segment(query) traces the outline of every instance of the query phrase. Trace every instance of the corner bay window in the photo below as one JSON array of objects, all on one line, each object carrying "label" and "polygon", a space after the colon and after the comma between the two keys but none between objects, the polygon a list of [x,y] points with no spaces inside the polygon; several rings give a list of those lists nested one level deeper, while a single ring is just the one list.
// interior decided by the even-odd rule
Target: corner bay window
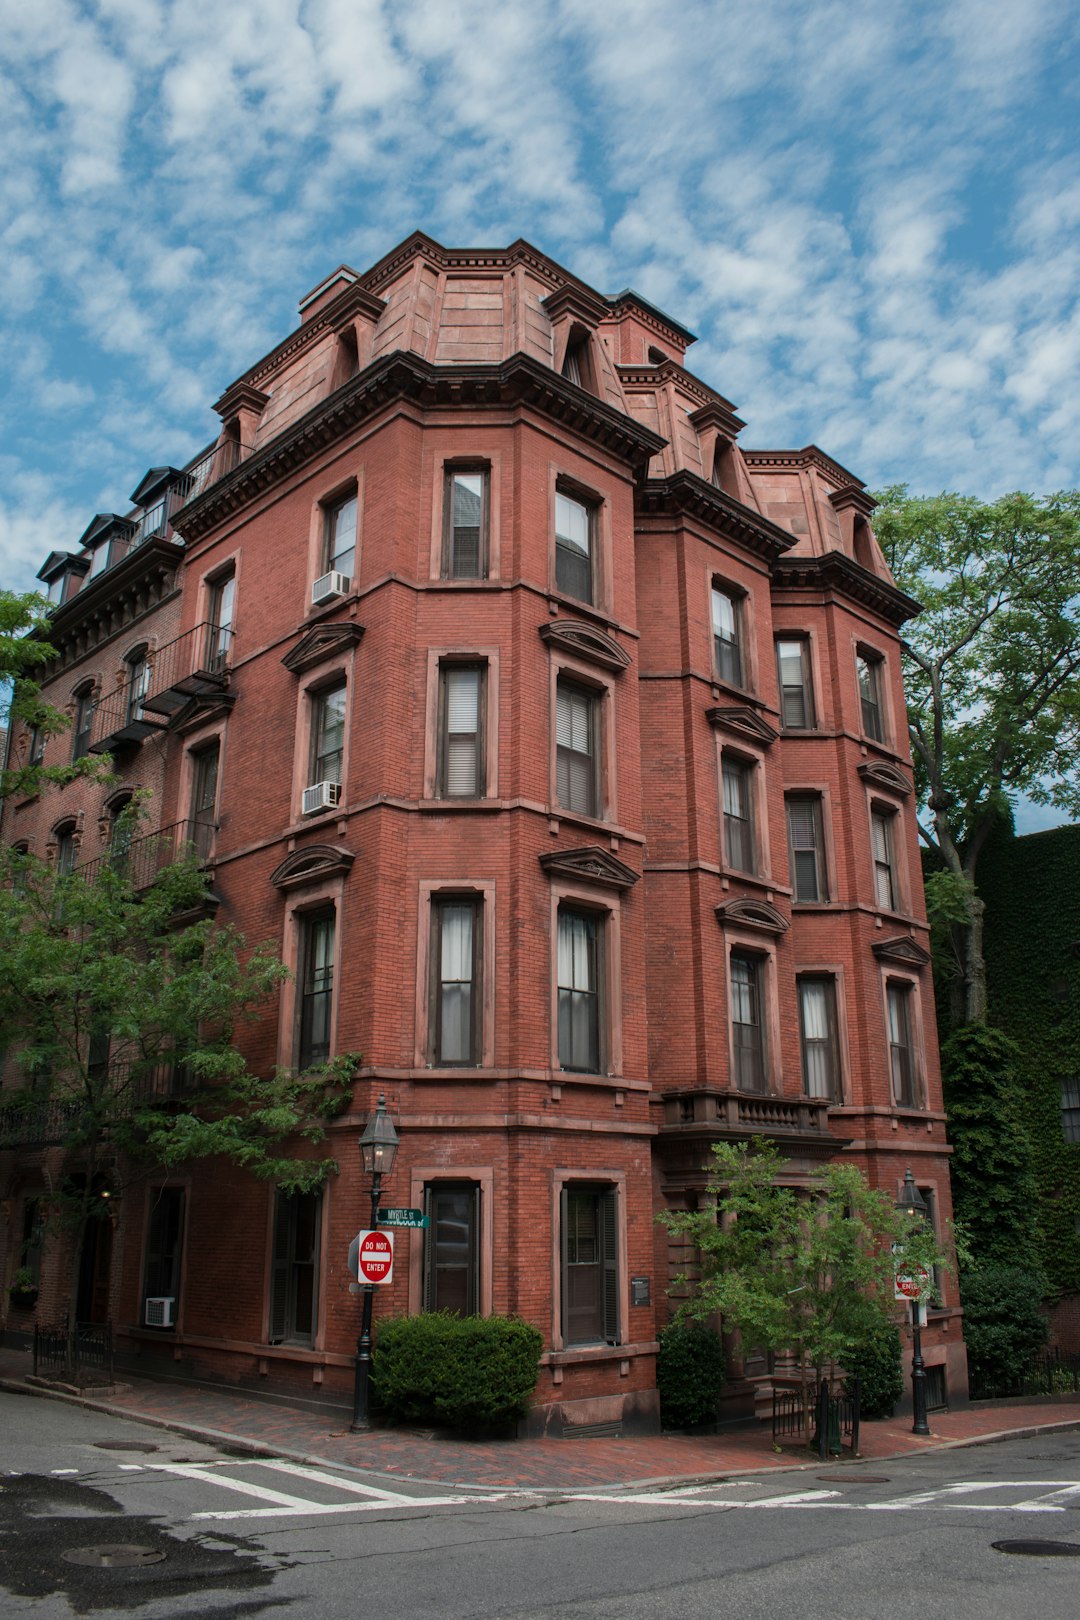
[{"label": "corner bay window", "polygon": [[592,1073],[599,1073],[602,1059],[601,1002],[603,972],[602,951],[603,922],[596,913],[561,906],[558,913],[557,958],[558,1004],[558,1053],[560,1065],[566,1069]]},{"label": "corner bay window", "polygon": [[725,754],[722,761],[722,778],[724,857],[726,865],[739,871],[750,872],[755,871],[755,850],[753,828],[752,769],[749,763]]},{"label": "corner bay window", "polygon": [[302,917],[299,1039],[298,1044],[298,1064],[301,1069],[324,1062],[329,1056],[334,973],[335,939],[335,913],[327,910]]},{"label": "corner bay window", "polygon": [[619,1296],[616,1188],[609,1186],[594,1187],[570,1185],[563,1188],[561,1196],[562,1329],[564,1344],[618,1343],[618,1310]]},{"label": "corner bay window", "polygon": [[477,897],[468,895],[443,897],[433,902],[430,1028],[432,1032],[432,1061],[436,1066],[473,1065],[479,1062],[480,1018],[481,906]]},{"label": "corner bay window", "polygon": [[592,509],[584,502],[562,491],[555,491],[555,565],[557,590],[586,603],[592,603],[594,599],[594,517]]},{"label": "corner bay window", "polygon": [[449,579],[481,579],[487,576],[487,497],[488,475],[485,469],[448,470],[445,488],[444,527],[442,574]]},{"label": "corner bay window", "polygon": [[486,666],[479,664],[463,665],[445,663],[440,666],[437,775],[439,796],[446,798],[479,798],[484,796],[484,764],[483,733]]},{"label": "corner bay window", "polygon": [[430,1224],[424,1236],[423,1287],[423,1308],[428,1311],[445,1310],[460,1315],[476,1314],[479,1298],[479,1213],[480,1187],[475,1183],[435,1182],[425,1187],[424,1210]]},{"label": "corner bay window", "polygon": [[916,1069],[912,1038],[911,1001],[912,990],[909,984],[890,982],[887,986],[887,1010],[890,1063],[894,1100],[898,1106],[918,1107]]},{"label": "corner bay window", "polygon": [[715,668],[718,679],[741,688],[745,683],[742,643],[742,601],[729,591],[714,586],[712,590],[712,622]]},{"label": "corner bay window", "polygon": [[596,692],[561,679],[557,682],[556,703],[556,792],[559,805],[566,810],[593,817],[600,815],[599,768],[599,722],[600,698]]},{"label": "corner bay window", "polygon": [[739,952],[732,952],[730,961],[731,1018],[733,1075],[734,1086],[739,1090],[760,1092],[766,1090],[765,1045],[762,997],[763,964],[758,957]]},{"label": "corner bay window", "polygon": [[835,982],[830,976],[800,976],[797,981],[800,1027],[800,1037],[804,1090],[808,1097],[837,1101],[840,1096]]},{"label": "corner bay window", "polygon": [[321,1196],[317,1194],[287,1194],[278,1190],[275,1201],[270,1303],[269,1342],[311,1345],[316,1330],[319,1231],[321,1218]]}]

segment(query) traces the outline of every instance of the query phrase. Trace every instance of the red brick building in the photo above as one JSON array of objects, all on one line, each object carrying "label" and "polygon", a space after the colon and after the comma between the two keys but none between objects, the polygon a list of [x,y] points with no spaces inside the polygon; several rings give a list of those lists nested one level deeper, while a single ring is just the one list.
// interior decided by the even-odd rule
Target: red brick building
[{"label": "red brick building", "polygon": [[[538,1423],[653,1422],[656,1338],[678,1257],[654,1220],[703,1196],[709,1143],[763,1133],[784,1147],[793,1183],[841,1153],[893,1191],[910,1164],[941,1222],[950,1214],[947,1160],[897,632],[916,607],[892,583],[869,526],[873,504],[858,481],[820,450],[745,451],[733,406],[683,366],[691,334],[631,291],[606,298],[522,241],[503,251],[450,251],[417,234],[363,275],[342,266],[300,303],[300,326],[223,394],[218,444],[193,467],[148,474],[127,517],[104,520],[127,537],[127,554],[99,568],[93,528],[73,556],[49,560],[74,589],[54,615],[66,660],[49,685],[58,701],[122,690],[96,710],[94,746],[115,745],[125,782],[153,773],[160,819],[208,859],[222,917],[279,948],[295,977],[248,1039],[252,1065],[299,1064],[336,1051],[363,1053],[354,1107],[332,1131],[341,1173],[323,1198],[291,1198],[203,1165],[148,1191],[121,1214],[107,1270],[110,1315],[130,1347],[204,1376],[343,1392],[360,1316],[345,1257],[368,1206],[354,1141],[382,1091],[403,1139],[385,1201],[427,1208],[431,1229],[400,1237],[395,1279],[377,1311],[436,1307],[520,1312],[544,1332]],[[109,796],[85,785],[7,808],[3,836],[46,850],[64,818],[107,838]],[[934,1379],[962,1394],[965,1368],[953,1284],[924,1341]],[[11,1266],[38,1168],[26,1150],[3,1155]],[[114,609],[112,590],[159,553],[163,570],[140,616]],[[163,539],[131,543],[164,490]],[[147,1326],[147,1297],[170,1299],[168,1327]]]}]

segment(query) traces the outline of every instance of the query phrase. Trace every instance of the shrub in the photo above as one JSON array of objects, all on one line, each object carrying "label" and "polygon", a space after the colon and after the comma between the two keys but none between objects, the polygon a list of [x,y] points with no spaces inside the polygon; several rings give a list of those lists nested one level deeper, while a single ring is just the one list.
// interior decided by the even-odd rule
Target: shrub
[{"label": "shrub", "polygon": [[961,1275],[961,1294],[964,1311],[964,1338],[967,1345],[970,1381],[975,1391],[1006,1386],[1019,1379],[1048,1338],[1048,1326],[1041,1308],[1045,1281],[1039,1273],[1026,1267],[998,1265],[975,1269]]},{"label": "shrub", "polygon": [[665,1427],[680,1428],[709,1421],[715,1417],[718,1397],[726,1376],[724,1356],[719,1334],[699,1321],[677,1321],[660,1331],[657,1374],[662,1420]]},{"label": "shrub", "polygon": [[539,1330],[517,1317],[462,1317],[447,1311],[393,1318],[380,1325],[373,1360],[373,1381],[376,1404],[393,1421],[425,1421],[470,1428],[501,1427],[526,1413],[537,1379],[542,1340]]},{"label": "shrub", "polygon": [[891,1417],[896,1403],[903,1393],[904,1379],[900,1332],[893,1322],[883,1322],[863,1339],[856,1350],[844,1360],[850,1382],[857,1376],[861,1379],[861,1418],[872,1419]]}]

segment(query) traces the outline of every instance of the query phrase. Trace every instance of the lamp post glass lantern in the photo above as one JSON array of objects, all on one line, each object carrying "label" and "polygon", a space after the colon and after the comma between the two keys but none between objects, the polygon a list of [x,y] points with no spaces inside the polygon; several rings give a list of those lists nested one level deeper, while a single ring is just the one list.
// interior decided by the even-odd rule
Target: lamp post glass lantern
[{"label": "lamp post glass lantern", "polygon": [[[926,1372],[921,1345],[921,1301],[914,1297],[911,1302],[913,1351],[912,1371],[913,1419],[912,1433],[919,1435],[928,1435]],[[896,1203],[897,1210],[913,1221],[927,1221],[929,1212],[925,1199],[916,1185],[909,1167],[905,1173],[902,1191]]]},{"label": "lamp post glass lantern", "polygon": [[[399,1142],[398,1133],[386,1109],[385,1096],[380,1093],[375,1113],[370,1116],[359,1142],[362,1169],[372,1178],[371,1185],[370,1230],[376,1230],[383,1177],[392,1171]],[[370,1427],[370,1383],[372,1352],[372,1321],[374,1284],[364,1284],[362,1318],[356,1357],[352,1432],[361,1431]]]}]

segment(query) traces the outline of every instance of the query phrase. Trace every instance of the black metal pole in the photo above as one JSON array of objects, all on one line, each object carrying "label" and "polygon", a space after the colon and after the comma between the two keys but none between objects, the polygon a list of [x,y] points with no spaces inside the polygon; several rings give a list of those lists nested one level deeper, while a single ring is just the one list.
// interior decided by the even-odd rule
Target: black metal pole
[{"label": "black metal pole", "polygon": [[913,1364],[912,1370],[913,1412],[914,1418],[912,1432],[918,1435],[929,1435],[930,1431],[927,1418],[927,1403],[926,1372],[921,1346],[920,1302],[912,1299]]},{"label": "black metal pole", "polygon": [[[357,1344],[354,1386],[354,1398],[351,1431],[357,1432],[369,1429],[370,1382],[372,1355],[372,1323],[374,1284],[365,1284],[363,1290],[363,1307],[360,1333]],[[381,1172],[375,1171],[372,1178],[370,1228],[376,1230],[381,1192]]]}]

